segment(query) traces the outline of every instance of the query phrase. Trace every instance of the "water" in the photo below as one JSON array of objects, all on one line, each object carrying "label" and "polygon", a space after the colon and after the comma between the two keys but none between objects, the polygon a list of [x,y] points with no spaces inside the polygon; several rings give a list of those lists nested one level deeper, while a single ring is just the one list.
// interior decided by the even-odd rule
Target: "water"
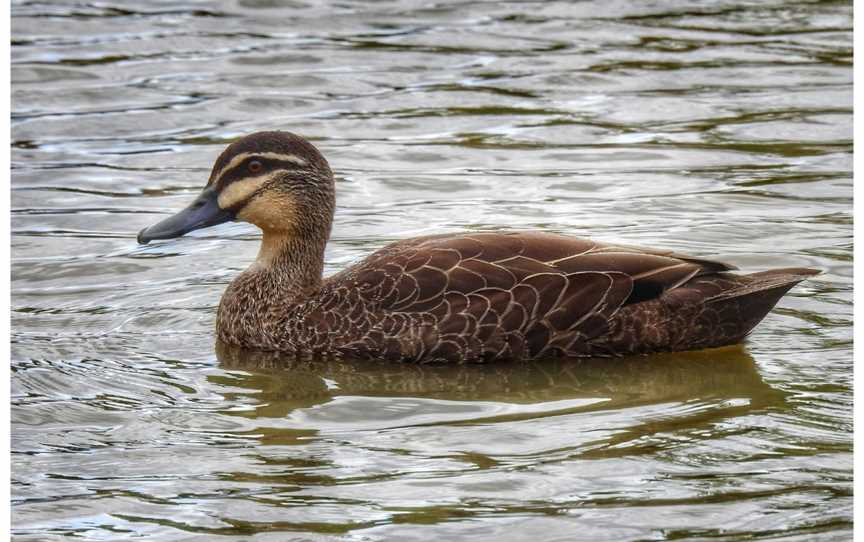
[{"label": "water", "polygon": [[[114,0],[101,3],[13,1],[12,206],[12,527],[16,540],[587,540],[848,540],[852,523],[852,286],[851,3],[842,2],[409,2],[311,2],[271,0],[148,2],[143,8]],[[742,347],[617,361],[456,367],[295,363],[213,347],[214,310],[224,287],[257,253],[257,232],[249,225],[229,224],[145,248],[135,244],[135,232],[185,205],[204,184],[213,160],[228,141],[260,129],[290,129],[314,139],[338,173],[338,209],[326,270],[336,271],[391,240],[434,232],[534,228],[717,257],[749,270],[808,265],[826,272],[794,289]]]}]

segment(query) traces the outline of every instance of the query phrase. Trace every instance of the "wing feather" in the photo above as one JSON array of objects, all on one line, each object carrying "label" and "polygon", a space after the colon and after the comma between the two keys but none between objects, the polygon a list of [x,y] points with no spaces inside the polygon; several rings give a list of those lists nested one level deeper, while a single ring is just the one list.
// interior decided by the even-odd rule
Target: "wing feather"
[{"label": "wing feather", "polygon": [[341,283],[349,282],[362,294],[364,304],[378,314],[379,323],[374,327],[376,341],[397,331],[405,335],[410,322],[416,322],[410,336],[425,343],[421,345],[401,345],[402,351],[421,351],[430,359],[459,356],[488,359],[526,354],[575,353],[592,338],[608,332],[610,319],[625,305],[653,299],[697,277],[733,269],[727,264],[668,252],[615,245],[606,245],[583,239],[536,232],[518,232],[439,236],[415,239],[385,247],[360,264],[329,279]]}]

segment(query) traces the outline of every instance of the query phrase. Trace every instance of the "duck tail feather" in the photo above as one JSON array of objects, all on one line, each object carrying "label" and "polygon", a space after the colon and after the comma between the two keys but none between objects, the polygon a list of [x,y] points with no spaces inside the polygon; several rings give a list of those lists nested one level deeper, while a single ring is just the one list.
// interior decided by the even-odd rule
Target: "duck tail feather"
[{"label": "duck tail feather", "polygon": [[712,302],[748,296],[755,296],[769,298],[776,295],[776,299],[771,304],[772,308],[775,302],[797,284],[813,276],[821,274],[820,270],[808,268],[783,268],[749,274],[741,277],[742,283],[738,286],[722,292],[705,301]]}]

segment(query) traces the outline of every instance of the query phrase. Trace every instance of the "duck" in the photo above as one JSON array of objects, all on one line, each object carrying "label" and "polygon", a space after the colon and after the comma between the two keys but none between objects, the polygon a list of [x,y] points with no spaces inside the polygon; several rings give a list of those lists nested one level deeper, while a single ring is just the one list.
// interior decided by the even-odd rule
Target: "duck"
[{"label": "duck", "polygon": [[738,268],[720,261],[665,250],[604,243],[543,231],[464,232],[424,236],[393,242],[332,276],[323,277],[325,248],[331,232],[336,206],[334,174],[321,152],[304,137],[285,131],[260,131],[233,141],[216,159],[205,187],[189,206],[138,233],[139,244],[178,238],[192,231],[232,221],[248,222],[263,232],[257,258],[226,287],[216,313],[216,340],[241,349],[276,352],[300,358],[369,359],[424,363],[483,363],[551,358],[612,357],[713,348],[740,343],[794,285],[821,272],[810,268],[784,268],[746,274],[732,273]]}]

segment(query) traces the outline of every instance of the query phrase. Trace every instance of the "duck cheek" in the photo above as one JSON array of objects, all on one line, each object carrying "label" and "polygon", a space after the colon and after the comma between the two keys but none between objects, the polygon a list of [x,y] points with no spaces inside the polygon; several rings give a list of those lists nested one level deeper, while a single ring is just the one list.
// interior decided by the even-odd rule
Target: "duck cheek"
[{"label": "duck cheek", "polygon": [[269,181],[269,177],[254,177],[236,181],[229,184],[221,189],[218,195],[218,204],[223,209],[237,208],[241,206],[250,199]]},{"label": "duck cheek", "polygon": [[277,198],[265,193],[253,198],[238,211],[237,218],[255,225],[264,231],[290,231],[294,226],[297,212],[296,206],[293,201],[283,198]]}]

